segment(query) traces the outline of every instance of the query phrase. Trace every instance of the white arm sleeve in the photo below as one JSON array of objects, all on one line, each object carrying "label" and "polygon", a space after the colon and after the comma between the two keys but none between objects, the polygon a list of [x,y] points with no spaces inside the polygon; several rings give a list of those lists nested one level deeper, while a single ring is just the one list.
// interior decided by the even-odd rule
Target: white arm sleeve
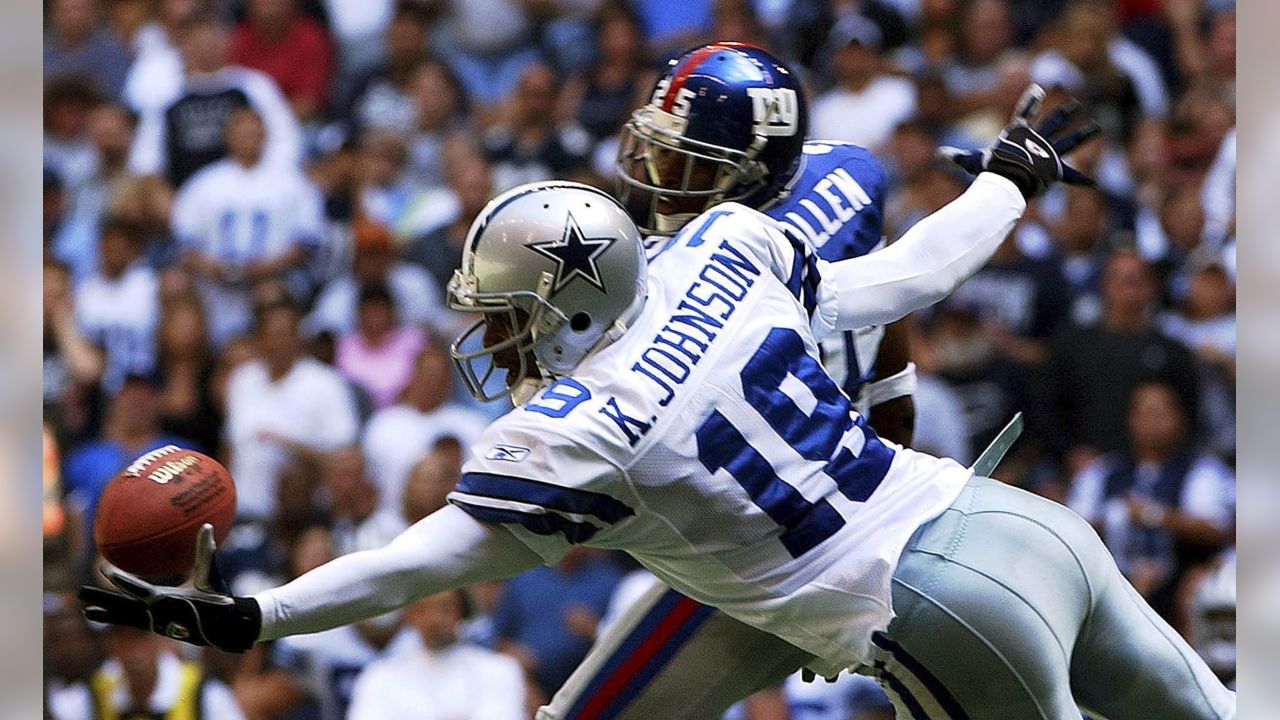
[{"label": "white arm sleeve", "polygon": [[489,580],[508,577],[542,564],[540,557],[504,528],[482,524],[457,507],[447,506],[415,524],[383,548],[347,554],[317,568],[284,585],[254,595],[262,611],[261,641],[297,634],[317,632],[389,612],[428,595]]},{"label": "white arm sleeve", "polygon": [[991,173],[981,173],[961,196],[916,224],[901,239],[883,249],[867,255],[833,263],[816,262],[822,280],[818,287],[818,308],[813,318],[815,336],[822,337],[833,330],[853,330],[862,326],[886,324],[943,299],[987,262],[1024,212],[1027,203],[1012,181]]}]

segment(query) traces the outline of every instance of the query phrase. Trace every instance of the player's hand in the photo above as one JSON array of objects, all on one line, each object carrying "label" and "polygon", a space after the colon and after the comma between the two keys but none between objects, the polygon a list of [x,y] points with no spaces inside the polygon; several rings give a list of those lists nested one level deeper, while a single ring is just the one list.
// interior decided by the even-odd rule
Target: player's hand
[{"label": "player's hand", "polygon": [[1081,108],[1075,99],[1067,100],[1034,129],[1029,123],[1037,114],[1046,95],[1040,86],[1033,84],[1022,94],[1010,123],[988,149],[968,151],[948,146],[938,148],[938,154],[974,175],[984,171],[995,173],[1013,181],[1027,200],[1041,195],[1053,184],[1059,181],[1077,185],[1093,185],[1093,180],[1063,162],[1061,158],[1098,133],[1101,128],[1091,119],[1074,130],[1063,133],[1072,118]]},{"label": "player's hand", "polygon": [[234,597],[215,587],[213,558],[215,550],[212,525],[204,524],[198,535],[195,563],[191,577],[179,587],[154,585],[105,561],[101,571],[120,592],[89,585],[83,586],[79,594],[85,617],[92,621],[136,627],[196,645],[206,645],[233,652],[244,652],[257,640],[261,626],[261,613],[256,600],[245,597]]}]

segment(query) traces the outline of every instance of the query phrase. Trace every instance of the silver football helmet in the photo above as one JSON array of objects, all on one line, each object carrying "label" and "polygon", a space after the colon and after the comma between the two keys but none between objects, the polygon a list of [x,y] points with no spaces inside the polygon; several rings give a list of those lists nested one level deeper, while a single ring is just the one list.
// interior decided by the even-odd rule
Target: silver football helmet
[{"label": "silver football helmet", "polygon": [[[484,402],[510,395],[520,405],[544,384],[571,371],[593,349],[619,336],[642,307],[646,292],[646,264],[640,234],[624,209],[606,192],[577,183],[555,181],[521,185],[493,199],[476,218],[469,231],[460,267],[448,284],[448,305],[455,310],[482,313],[482,318],[462,333],[450,347],[454,363],[470,392]],[[529,367],[531,354],[538,368]],[[505,366],[506,378],[496,372]]]}]

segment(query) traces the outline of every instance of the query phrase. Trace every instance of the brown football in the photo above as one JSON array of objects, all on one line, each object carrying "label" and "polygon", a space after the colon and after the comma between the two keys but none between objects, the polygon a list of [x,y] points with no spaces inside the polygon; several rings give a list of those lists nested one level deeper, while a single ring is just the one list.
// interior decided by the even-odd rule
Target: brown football
[{"label": "brown football", "polygon": [[203,454],[169,445],[141,456],[108,483],[99,501],[94,522],[94,540],[98,549],[109,562],[130,573],[151,578],[165,578],[188,573],[193,565],[198,531],[204,523],[212,524],[216,541],[221,543],[231,526],[236,507],[235,488],[229,473],[219,462]]}]

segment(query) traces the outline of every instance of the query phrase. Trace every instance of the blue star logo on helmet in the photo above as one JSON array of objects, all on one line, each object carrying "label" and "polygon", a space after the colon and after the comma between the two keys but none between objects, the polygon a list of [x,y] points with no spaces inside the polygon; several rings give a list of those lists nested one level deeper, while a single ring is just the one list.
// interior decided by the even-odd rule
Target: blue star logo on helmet
[{"label": "blue star logo on helmet", "polygon": [[579,277],[602,292],[606,292],[597,260],[614,242],[614,238],[605,237],[597,238],[586,238],[571,213],[569,213],[563,237],[559,240],[531,243],[526,247],[556,262],[556,268],[552,292],[557,292],[574,278]]}]

